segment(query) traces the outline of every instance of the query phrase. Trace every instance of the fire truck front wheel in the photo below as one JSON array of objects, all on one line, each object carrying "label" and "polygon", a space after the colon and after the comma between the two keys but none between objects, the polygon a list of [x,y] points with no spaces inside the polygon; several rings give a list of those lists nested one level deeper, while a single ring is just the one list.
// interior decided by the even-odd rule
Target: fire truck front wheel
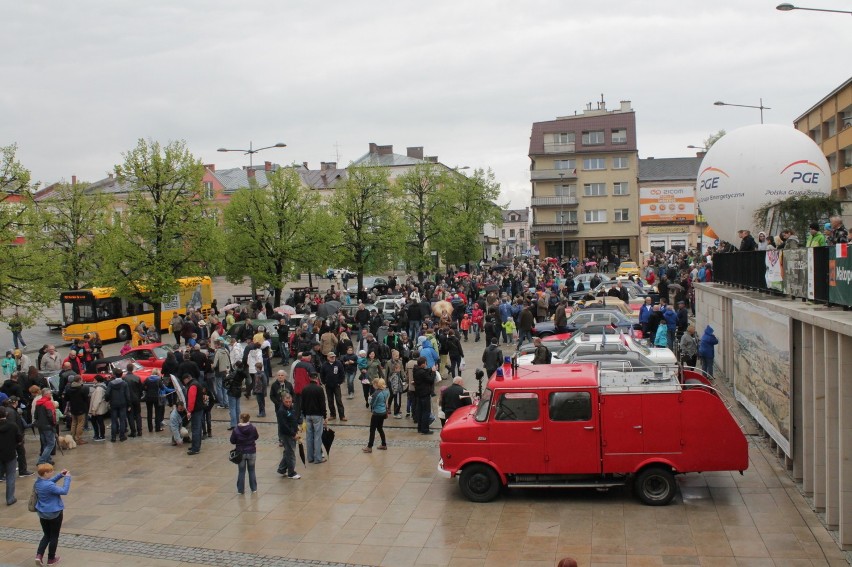
[{"label": "fire truck front wheel", "polygon": [[636,477],[634,485],[637,497],[646,505],[657,506],[667,505],[674,498],[676,491],[676,483],[673,475],[670,470],[660,467],[650,467],[641,471]]},{"label": "fire truck front wheel", "polygon": [[475,502],[488,502],[496,498],[499,493],[501,486],[499,477],[495,471],[489,466],[482,464],[472,464],[465,467],[461,473],[459,482],[462,493],[469,500]]}]

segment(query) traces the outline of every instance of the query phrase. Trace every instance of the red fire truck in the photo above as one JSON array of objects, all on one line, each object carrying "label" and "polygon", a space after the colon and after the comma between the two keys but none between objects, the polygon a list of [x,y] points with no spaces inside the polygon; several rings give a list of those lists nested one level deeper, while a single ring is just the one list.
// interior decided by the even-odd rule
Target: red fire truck
[{"label": "red fire truck", "polygon": [[495,498],[503,487],[563,488],[574,487],[606,489],[633,482],[635,493],[647,505],[667,505],[676,494],[675,474],[691,472],[718,471],[744,471],[748,466],[748,447],[744,433],[709,380],[696,372],[627,372],[607,370],[596,363],[505,367],[505,379],[499,370],[489,382],[478,405],[467,411],[456,410],[441,432],[439,472],[448,479],[458,476],[462,493],[471,501],[486,502]]}]

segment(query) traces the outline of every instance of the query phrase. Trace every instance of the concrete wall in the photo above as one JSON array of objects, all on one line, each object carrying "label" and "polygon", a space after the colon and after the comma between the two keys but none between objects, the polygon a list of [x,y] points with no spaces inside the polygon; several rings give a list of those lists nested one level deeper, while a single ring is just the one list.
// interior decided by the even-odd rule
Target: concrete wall
[{"label": "concrete wall", "polygon": [[779,458],[784,459],[793,477],[812,500],[814,509],[824,514],[828,528],[838,530],[841,547],[852,550],[852,312],[746,291],[721,284],[696,284],[696,327],[700,335],[707,323],[713,327],[720,342],[716,351],[717,376],[730,381],[733,373],[732,306],[733,299],[749,302],[790,318],[791,370],[791,455],[785,456],[779,450]]}]

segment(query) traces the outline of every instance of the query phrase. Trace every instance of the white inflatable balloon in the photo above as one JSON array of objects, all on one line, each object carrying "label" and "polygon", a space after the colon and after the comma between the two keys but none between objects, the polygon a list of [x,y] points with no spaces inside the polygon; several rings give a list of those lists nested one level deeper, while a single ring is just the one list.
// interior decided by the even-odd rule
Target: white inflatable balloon
[{"label": "white inflatable balloon", "polygon": [[817,144],[803,133],[791,127],[779,125],[763,124],[744,127],[728,133],[712,146],[701,163],[696,188],[697,201],[703,214],[720,238],[739,246],[738,229],[749,229],[754,236],[762,227],[754,227],[753,212],[767,203],[798,195],[829,195],[831,190],[831,175],[827,160]]}]

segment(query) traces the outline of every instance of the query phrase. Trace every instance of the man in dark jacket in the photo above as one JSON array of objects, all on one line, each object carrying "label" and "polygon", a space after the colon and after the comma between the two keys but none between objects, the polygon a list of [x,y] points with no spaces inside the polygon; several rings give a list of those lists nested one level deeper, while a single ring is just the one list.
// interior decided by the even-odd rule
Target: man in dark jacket
[{"label": "man in dark jacket", "polygon": [[409,322],[408,329],[402,329],[408,331],[409,336],[412,341],[416,341],[417,337],[419,336],[420,328],[423,318],[421,312],[419,303],[414,301],[410,301],[406,308]]},{"label": "man in dark jacket", "polygon": [[426,358],[421,356],[417,360],[417,365],[413,371],[413,375],[415,390],[415,401],[417,405],[418,425],[418,433],[426,435],[434,434],[429,428],[431,421],[431,397],[433,392],[434,380],[434,372],[428,368]]},{"label": "man in dark jacket", "polygon": [[743,229],[738,231],[738,235],[741,239],[740,249],[739,247],[740,252],[755,251],[758,249],[757,243],[752,235],[751,235],[749,230]]},{"label": "man in dark jacket", "polygon": [[554,321],[555,331],[557,334],[567,332],[567,316],[566,309],[567,303],[564,299],[557,304],[555,313],[554,317]]},{"label": "man in dark jacket", "polygon": [[6,482],[6,504],[10,506],[16,503],[15,490],[17,474],[16,467],[16,449],[18,445],[23,443],[23,436],[14,422],[8,419],[5,412],[0,412],[0,468],[4,471]]},{"label": "man in dark jacket", "polygon": [[444,390],[441,396],[440,403],[441,410],[444,412],[444,417],[441,420],[443,426],[453,413],[453,412],[462,407],[472,405],[470,393],[465,390],[462,385],[464,380],[460,377],[455,377],[451,385]]},{"label": "man in dark jacket", "polygon": [[459,339],[454,330],[450,328],[444,340],[444,344],[449,358],[449,373],[451,378],[461,375],[461,362],[464,355],[463,348]]},{"label": "man in dark jacket", "polygon": [[534,356],[532,364],[549,364],[551,360],[550,350],[545,346],[543,344],[541,338],[537,337],[534,340],[535,347]]},{"label": "man in dark jacket", "polygon": [[89,409],[89,392],[87,387],[83,383],[82,378],[78,375],[74,375],[70,384],[66,390],[64,398],[68,406],[71,417],[71,434],[78,445],[88,444],[82,437],[87,414]]},{"label": "man in dark jacket", "polygon": [[363,304],[359,304],[354,317],[356,323],[360,331],[368,327],[370,319],[370,313],[368,312]]},{"label": "man in dark jacket", "polygon": [[327,354],[327,360],[323,364],[320,370],[320,376],[321,382],[325,387],[330,416],[332,420],[336,419],[338,412],[342,421],[349,421],[346,417],[342,399],[341,385],[345,378],[343,363],[337,360],[336,353],[333,351]]},{"label": "man in dark jacket", "polygon": [[531,341],[532,339],[531,331],[535,324],[535,317],[533,311],[533,307],[527,300],[519,316],[517,326],[519,336],[517,348],[520,348],[524,341]]},{"label": "man in dark jacket", "polygon": [[128,417],[129,421],[130,437],[142,436],[141,401],[143,397],[143,387],[140,378],[133,372],[137,369],[133,363],[128,363],[127,367],[127,371],[123,378],[128,387]]},{"label": "man in dark jacket", "polygon": [[319,383],[319,374],[313,371],[309,377],[309,383],[301,392],[302,413],[305,417],[307,428],[306,432],[307,440],[308,463],[322,463],[326,461],[322,453],[322,432],[327,422],[327,415],[325,394]]},{"label": "man in dark jacket", "polygon": [[[2,408],[7,414],[9,421],[15,423],[22,436],[25,431],[22,413],[17,410],[20,403],[20,399],[16,397],[11,397],[2,402]],[[34,473],[28,470],[26,456],[25,443],[21,443],[16,446],[18,469],[18,476],[32,476]],[[0,399],[6,396],[0,393]]]},{"label": "man in dark jacket", "polygon": [[503,363],[503,354],[501,350],[498,346],[498,338],[494,337],[483,353],[482,360],[486,373],[486,378],[490,378]]},{"label": "man in dark jacket", "polygon": [[204,418],[204,405],[201,385],[192,375],[187,373],[182,376],[182,381],[186,390],[186,401],[187,417],[189,418],[191,429],[191,446],[187,453],[189,455],[195,455],[200,452],[201,442],[202,425]]},{"label": "man in dark jacket", "polygon": [[108,383],[105,394],[106,399],[110,405],[111,429],[111,442],[115,442],[117,435],[122,442],[127,440],[127,410],[129,402],[129,389],[127,384],[122,378],[122,371],[119,369],[114,369],[114,378]]},{"label": "man in dark jacket", "polygon": [[282,403],[276,408],[276,416],[278,421],[279,435],[284,448],[282,459],[278,466],[277,472],[285,476],[289,479],[298,479],[302,477],[295,470],[296,461],[295,456],[295,450],[298,439],[299,433],[298,417],[293,404],[293,399],[290,393],[283,391]]}]

